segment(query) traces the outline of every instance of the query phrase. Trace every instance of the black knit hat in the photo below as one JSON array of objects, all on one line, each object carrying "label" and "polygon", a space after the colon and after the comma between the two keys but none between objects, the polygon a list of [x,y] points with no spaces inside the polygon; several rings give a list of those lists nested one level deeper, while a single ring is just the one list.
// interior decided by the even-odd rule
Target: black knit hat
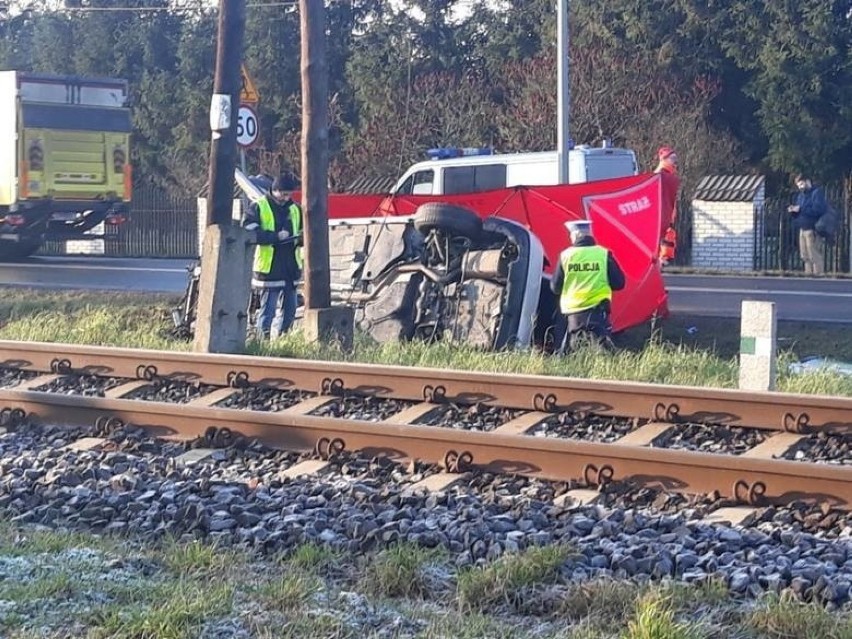
[{"label": "black knit hat", "polygon": [[288,174],[282,174],[274,179],[270,191],[287,192],[293,191],[296,187],[296,182],[292,176]]}]

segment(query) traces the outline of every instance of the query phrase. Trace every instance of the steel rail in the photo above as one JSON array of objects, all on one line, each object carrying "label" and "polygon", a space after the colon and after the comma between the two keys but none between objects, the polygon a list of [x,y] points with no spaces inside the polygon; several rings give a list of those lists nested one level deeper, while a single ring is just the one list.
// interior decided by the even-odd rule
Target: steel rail
[{"label": "steel rail", "polygon": [[479,403],[546,412],[573,411],[610,416],[645,417],[658,422],[697,422],[804,433],[822,430],[837,432],[852,432],[852,398],[818,396],[772,392],[749,392],[736,390],[540,376],[475,372],[234,355],[222,355],[70,345],[47,343],[0,341],[0,365],[37,371],[72,372],[132,378],[152,376],[229,386],[238,375],[247,383],[328,393],[344,392],[417,401]]},{"label": "steel rail", "polygon": [[449,458],[466,459],[477,467],[501,473],[513,473],[553,480],[580,480],[594,486],[613,480],[630,480],[641,485],[688,493],[718,493],[748,503],[786,503],[798,499],[810,499],[846,509],[852,504],[852,467],[743,457],[561,439],[464,431],[448,428],[382,423],[304,415],[293,408],[276,413],[171,404],[151,401],[81,397],[31,391],[0,390],[0,406],[24,411],[36,423],[60,425],[91,425],[104,418],[118,418],[125,423],[141,427],[156,437],[183,439],[203,436],[211,426],[256,439],[269,445],[294,450],[314,449],[322,439],[370,456],[381,455],[397,460],[412,459],[445,464]]}]

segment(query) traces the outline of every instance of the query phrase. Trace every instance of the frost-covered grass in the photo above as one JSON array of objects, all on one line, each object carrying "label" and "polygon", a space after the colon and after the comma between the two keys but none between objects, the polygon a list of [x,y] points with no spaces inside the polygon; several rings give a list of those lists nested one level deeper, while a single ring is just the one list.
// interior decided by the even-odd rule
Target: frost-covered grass
[{"label": "frost-covered grass", "polygon": [[[457,570],[447,554],[406,546],[355,557],[332,553],[317,546],[304,546],[283,557],[267,557],[195,543],[163,542],[156,544],[2,525],[0,529],[0,636],[18,639],[73,637],[185,639],[208,637],[239,637],[312,639],[392,637],[396,638],[541,639],[718,639],[845,638],[852,636],[852,615],[849,610],[829,612],[819,606],[776,597],[749,603],[729,597],[723,585],[642,584],[604,580],[566,584],[559,569],[571,552],[567,547],[540,547],[472,569]],[[429,588],[406,588],[404,580],[417,577],[430,568]]]}]

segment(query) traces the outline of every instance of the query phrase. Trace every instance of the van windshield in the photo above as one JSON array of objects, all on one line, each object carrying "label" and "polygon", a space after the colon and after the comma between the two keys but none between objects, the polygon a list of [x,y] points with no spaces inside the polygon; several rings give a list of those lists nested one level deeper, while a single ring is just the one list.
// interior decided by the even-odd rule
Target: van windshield
[{"label": "van windshield", "polygon": [[403,195],[429,195],[433,194],[434,175],[434,170],[430,169],[416,172],[406,179],[395,193]]}]

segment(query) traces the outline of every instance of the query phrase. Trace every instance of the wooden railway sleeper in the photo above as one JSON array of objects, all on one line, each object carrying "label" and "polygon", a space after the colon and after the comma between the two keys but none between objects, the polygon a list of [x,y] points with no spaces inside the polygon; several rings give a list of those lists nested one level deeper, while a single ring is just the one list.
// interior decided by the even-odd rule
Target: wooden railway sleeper
[{"label": "wooden railway sleeper", "polygon": [[459,474],[466,472],[472,469],[473,465],[473,455],[468,451],[463,451],[460,453],[454,450],[449,450],[445,455],[443,461],[443,465],[448,473]]},{"label": "wooden railway sleeper", "polygon": [[807,434],[812,432],[809,413],[804,412],[798,414],[798,416],[788,412],[784,414],[782,421],[783,431],[797,434]]},{"label": "wooden railway sleeper", "polygon": [[767,489],[765,483],[761,481],[757,481],[750,485],[746,480],[740,479],[733,483],[732,493],[735,499],[742,503],[745,503],[751,506],[759,506],[762,502]]},{"label": "wooden railway sleeper", "polygon": [[605,464],[599,468],[594,464],[588,463],[584,466],[583,473],[583,479],[588,486],[599,487],[607,486],[613,479],[615,474],[613,466]]},{"label": "wooden railway sleeper", "polygon": [[334,438],[330,439],[326,437],[322,437],[317,440],[314,449],[314,453],[324,461],[328,461],[333,457],[343,452],[346,447],[345,441],[341,438]]}]

